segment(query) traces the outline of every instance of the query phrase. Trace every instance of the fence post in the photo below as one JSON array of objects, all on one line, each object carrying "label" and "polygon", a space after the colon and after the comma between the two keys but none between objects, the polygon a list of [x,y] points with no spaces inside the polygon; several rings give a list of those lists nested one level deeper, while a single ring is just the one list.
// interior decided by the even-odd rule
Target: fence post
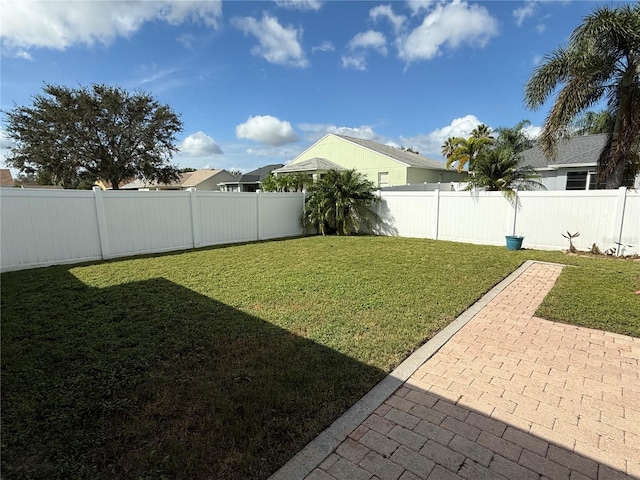
[{"label": "fence post", "polygon": [[256,226],[256,235],[258,242],[261,238],[260,231],[260,198],[261,194],[260,190],[256,190],[256,217],[257,221]]},{"label": "fence post", "polygon": [[103,260],[109,258],[110,254],[105,212],[103,198],[103,193],[101,188],[95,185],[93,188],[96,212],[101,250],[101,256]]},{"label": "fence post", "polygon": [[627,187],[620,187],[618,190],[615,215],[614,218],[614,231],[613,238],[617,240],[616,256],[620,255],[622,247],[622,235],[624,223],[624,218],[626,202],[627,191]]},{"label": "fence post", "polygon": [[197,201],[196,194],[196,187],[191,187],[186,190],[190,192],[190,211],[191,215],[192,237],[192,242],[193,248],[198,248],[201,243],[198,226],[199,218],[199,214]]},{"label": "fence post", "polygon": [[440,199],[440,191],[439,186],[434,192],[434,204],[432,232],[433,232],[433,239],[437,240],[439,237],[439,221]]}]

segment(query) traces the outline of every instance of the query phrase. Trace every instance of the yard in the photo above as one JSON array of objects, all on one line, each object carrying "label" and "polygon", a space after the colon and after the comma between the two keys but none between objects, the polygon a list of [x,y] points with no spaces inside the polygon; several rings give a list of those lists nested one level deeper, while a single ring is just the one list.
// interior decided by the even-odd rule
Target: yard
[{"label": "yard", "polygon": [[538,312],[545,318],[640,336],[640,263],[632,260],[571,256],[558,252],[526,251],[508,252],[505,248],[392,237],[310,237],[232,246],[66,267],[62,266],[2,274],[2,469],[4,478],[124,478],[128,479],[165,478],[266,478],[336,418],[411,353],[528,258],[569,264]]}]

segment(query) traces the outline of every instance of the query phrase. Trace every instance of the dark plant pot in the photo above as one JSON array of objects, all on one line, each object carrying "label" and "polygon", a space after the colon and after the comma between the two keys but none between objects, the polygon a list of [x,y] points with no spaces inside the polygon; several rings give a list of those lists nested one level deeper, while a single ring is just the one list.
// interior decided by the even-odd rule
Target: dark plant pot
[{"label": "dark plant pot", "polygon": [[507,250],[518,250],[522,248],[522,245],[524,238],[523,236],[505,236],[506,240],[506,244]]}]

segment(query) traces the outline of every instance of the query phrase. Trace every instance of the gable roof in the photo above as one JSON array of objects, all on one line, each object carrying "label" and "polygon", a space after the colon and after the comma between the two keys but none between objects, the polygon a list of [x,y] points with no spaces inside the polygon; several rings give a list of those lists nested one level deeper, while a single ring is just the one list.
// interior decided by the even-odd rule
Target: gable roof
[{"label": "gable roof", "polygon": [[344,135],[330,134],[359,145],[375,152],[383,155],[391,159],[402,163],[409,167],[426,168],[434,170],[448,170],[443,162],[425,157],[421,155],[379,143],[374,141],[351,137]]},{"label": "gable roof", "polygon": [[218,169],[202,169],[198,170],[184,174],[181,184],[182,188],[195,187],[198,185],[223,171],[224,170]]},{"label": "gable roof", "polygon": [[140,179],[136,179],[120,187],[122,189],[134,189],[154,187],[171,188],[177,189],[182,188],[196,187],[203,182],[223,171],[220,169],[203,169],[190,172],[186,172],[182,173],[178,181],[166,184],[165,183],[149,182]]},{"label": "gable roof", "polygon": [[10,169],[0,169],[0,186],[5,187],[12,187],[14,186],[14,182]]},{"label": "gable roof", "polygon": [[223,182],[226,183],[255,183],[260,182],[269,175],[270,172],[278,168],[283,167],[284,164],[270,164],[272,165],[267,165],[246,173],[241,176],[238,182]]},{"label": "gable roof", "polygon": [[289,164],[274,170],[277,173],[300,172],[310,171],[327,170],[335,169],[336,170],[344,170],[344,168],[337,164],[325,158],[314,157],[294,164]]},{"label": "gable roof", "polygon": [[572,137],[559,141],[557,147],[557,153],[556,158],[548,162],[541,149],[537,146],[522,152],[522,165],[538,168],[583,165],[587,164],[596,166],[600,155],[607,142],[608,134],[595,134],[589,135]]}]

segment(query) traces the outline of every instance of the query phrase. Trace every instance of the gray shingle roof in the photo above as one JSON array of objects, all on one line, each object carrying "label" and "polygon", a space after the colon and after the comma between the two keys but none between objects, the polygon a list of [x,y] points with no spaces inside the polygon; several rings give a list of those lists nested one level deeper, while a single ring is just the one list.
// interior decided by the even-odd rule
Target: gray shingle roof
[{"label": "gray shingle roof", "polygon": [[337,170],[344,170],[344,168],[325,158],[320,158],[316,157],[293,164],[289,164],[274,170],[274,172],[278,173],[301,172],[309,171],[328,170],[334,169]]},{"label": "gray shingle roof", "polygon": [[444,162],[424,157],[420,155],[389,146],[378,143],[371,140],[360,139],[343,135],[335,135],[341,138],[369,149],[412,167],[425,168],[436,170],[447,170]]},{"label": "gray shingle roof", "polygon": [[597,165],[598,159],[607,141],[608,134],[598,134],[594,135],[589,135],[572,137],[558,142],[557,151],[557,155],[555,159],[548,162],[538,145],[522,153],[522,164],[531,166],[535,168],[543,168],[551,165],[556,166],[570,166],[576,164],[590,164]]},{"label": "gray shingle roof", "polygon": [[275,169],[279,168],[283,166],[283,164],[270,164],[246,173],[241,176],[238,182],[223,182],[226,183],[255,183],[260,182],[269,175],[269,173]]}]

